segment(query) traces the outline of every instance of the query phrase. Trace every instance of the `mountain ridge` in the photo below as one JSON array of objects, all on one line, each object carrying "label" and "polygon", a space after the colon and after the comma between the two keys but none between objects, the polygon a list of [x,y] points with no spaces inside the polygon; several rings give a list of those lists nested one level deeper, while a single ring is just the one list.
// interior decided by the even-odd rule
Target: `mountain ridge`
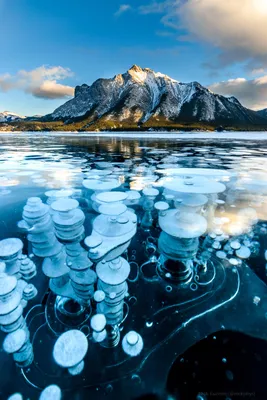
[{"label": "mountain ridge", "polygon": [[233,96],[229,98],[213,93],[198,82],[182,83],[175,80],[164,74],[155,72],[148,68],[142,68],[134,64],[130,69],[123,74],[119,74],[110,79],[98,79],[91,86],[84,84],[75,88],[75,97],[58,108],[51,114],[45,117],[45,120],[62,120],[66,122],[71,122],[77,118],[89,117],[93,123],[102,118],[106,120],[112,120],[118,123],[125,121],[134,122],[140,125],[147,122],[151,118],[166,119],[172,122],[210,122],[220,124],[241,122],[248,123],[258,123],[263,122],[258,114],[242,106],[240,102]]},{"label": "mountain ridge", "polygon": [[261,117],[267,118],[267,108],[260,110],[257,111],[258,115],[263,116]]},{"label": "mountain ridge", "polygon": [[[107,79],[100,78],[90,85],[84,84],[76,86],[74,97],[59,107],[52,113],[34,121],[38,126],[38,130],[55,130],[59,129],[68,130],[131,130],[160,129],[205,128],[210,129],[223,128],[249,129],[256,128],[263,130],[267,129],[267,116],[260,114],[245,107],[234,97],[226,97],[214,93],[197,82],[183,83],[159,72],[133,65],[130,69],[123,73]],[[23,122],[20,127],[24,127]]]}]

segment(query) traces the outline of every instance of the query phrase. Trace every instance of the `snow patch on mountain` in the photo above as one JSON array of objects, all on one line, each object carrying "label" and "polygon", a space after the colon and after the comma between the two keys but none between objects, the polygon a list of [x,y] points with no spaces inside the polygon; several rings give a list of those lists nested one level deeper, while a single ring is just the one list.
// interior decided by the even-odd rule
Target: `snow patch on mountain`
[{"label": "snow patch on mountain", "polygon": [[18,114],[8,111],[3,111],[5,112],[0,112],[0,123],[7,122],[9,122],[21,120],[27,118],[24,116],[22,116]]}]

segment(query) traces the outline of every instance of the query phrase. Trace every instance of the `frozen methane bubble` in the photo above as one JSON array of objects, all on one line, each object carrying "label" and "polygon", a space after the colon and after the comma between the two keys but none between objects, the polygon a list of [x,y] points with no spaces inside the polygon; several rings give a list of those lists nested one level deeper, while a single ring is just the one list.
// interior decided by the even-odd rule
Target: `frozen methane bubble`
[{"label": "frozen methane bubble", "polygon": [[253,301],[254,304],[257,305],[260,303],[261,299],[259,296],[254,296]]},{"label": "frozen methane bubble", "polygon": [[13,358],[17,365],[23,368],[28,366],[32,364],[33,360],[33,349],[29,339],[29,332],[24,329],[18,329],[10,333],[5,337],[3,344],[3,348],[6,353],[13,354]]},{"label": "frozen methane bubble", "polygon": [[55,385],[49,385],[51,386],[47,386],[41,393],[39,400],[61,400],[62,396],[61,390],[59,386]]},{"label": "frozen methane bubble", "polygon": [[120,204],[127,199],[127,195],[125,192],[113,191],[107,191],[109,192],[103,191],[105,192],[99,192],[101,193],[95,192],[91,197],[92,203],[92,207],[96,212],[100,212],[98,208],[102,205],[109,205],[113,204],[116,205]]},{"label": "frozen methane bubble", "polygon": [[221,248],[221,245],[219,241],[217,240],[216,239],[212,245],[212,249],[213,248],[217,250]]},{"label": "frozen methane bubble", "polygon": [[[105,258],[106,261],[110,261],[119,256],[127,249],[133,236],[135,235],[137,228],[137,216],[126,208],[124,212],[114,216],[113,207],[110,211],[108,205],[103,211],[101,204],[100,211],[105,213],[97,216],[93,222],[93,227],[92,234],[85,239],[84,243],[89,248],[88,257],[95,261]],[[118,205],[121,206],[126,207],[123,203]],[[111,211],[110,215],[106,214]],[[115,213],[118,214],[118,213],[115,209]]]},{"label": "frozen methane bubble", "polygon": [[72,196],[74,192],[72,189],[62,189],[60,190],[53,190],[45,192],[45,196],[47,197],[47,204],[50,205],[55,201],[56,201],[63,198],[64,199],[68,198]]},{"label": "frozen methane bubble", "polygon": [[23,396],[19,393],[15,393],[13,394],[10,396],[9,396],[7,400],[23,400]]},{"label": "frozen methane bubble", "polygon": [[0,261],[1,261],[5,262],[6,266],[6,271],[9,275],[13,275],[19,272],[20,270],[20,263],[18,259],[22,251],[23,245],[22,241],[20,239],[14,238],[10,238],[0,241]]},{"label": "frozen methane bubble", "polygon": [[130,273],[130,265],[123,257],[119,257],[111,261],[107,262],[102,261],[98,263],[96,267],[96,271],[98,278],[98,285],[97,283],[98,290],[102,290],[105,294],[105,298],[102,302],[97,305],[97,311],[104,314],[107,320],[107,323],[111,325],[115,325],[121,322],[123,318],[123,309],[124,299],[128,291],[128,286],[126,281]]},{"label": "frozen methane bubble", "polygon": [[226,259],[227,255],[224,251],[218,251],[217,250],[216,255],[219,259]]},{"label": "frozen methane bubble", "polygon": [[113,216],[119,216],[127,211],[127,207],[125,204],[117,203],[114,203],[110,204],[104,204],[100,205],[99,210],[99,211],[102,215]]},{"label": "frozen methane bubble", "polygon": [[237,257],[239,257],[241,259],[248,259],[250,257],[251,253],[250,249],[247,247],[242,245],[236,252]]},{"label": "frozen methane bubble", "polygon": [[128,206],[136,205],[139,204],[139,199],[140,201],[141,196],[139,192],[135,190],[130,190],[125,192],[127,195],[127,199],[125,199],[124,204]]},{"label": "frozen methane bubble", "polygon": [[22,296],[24,300],[28,301],[36,297],[36,296],[38,292],[37,288],[32,284],[26,284],[28,285],[24,287],[23,294]]},{"label": "frozen methane bubble", "polygon": [[160,192],[156,189],[152,188],[145,188],[144,190],[143,188],[143,192],[142,190],[144,196],[151,198],[153,198],[153,199],[157,197],[159,193]]},{"label": "frozen methane bubble", "polygon": [[107,331],[106,329],[102,329],[104,330],[100,332],[96,332],[94,331],[92,335],[92,336],[95,342],[100,343],[104,341],[107,337]]},{"label": "frozen methane bubble", "polygon": [[27,240],[32,244],[32,250],[35,255],[44,259],[42,266],[43,273],[50,278],[57,278],[67,273],[68,269],[65,263],[65,253],[62,245],[58,241],[55,235],[52,219],[50,213],[50,209],[48,205],[42,203],[41,199],[37,197],[32,197],[28,199],[26,204],[23,209],[23,215],[22,213],[23,220],[17,224],[28,232]]},{"label": "frozen methane bubble", "polygon": [[236,241],[232,241],[230,244],[230,245],[233,250],[237,250],[240,249],[241,245],[239,241],[235,240]]},{"label": "frozen methane bubble", "polygon": [[5,272],[1,272],[0,275],[0,326],[3,331],[8,333],[16,330],[20,328],[25,326],[25,322],[22,315],[23,311],[21,304],[21,294],[17,287],[18,280],[13,276],[8,276]]},{"label": "frozen methane bubble", "polygon": [[111,191],[107,192],[103,192],[99,193],[96,195],[96,199],[99,203],[103,204],[104,203],[120,203],[127,199],[128,196],[127,193],[123,192],[115,191]]},{"label": "frozen methane bubble", "polygon": [[[94,291],[94,284],[96,280],[96,273],[91,269],[92,263],[88,258],[86,250],[84,250],[80,243],[84,238],[84,232],[85,232],[83,224],[85,220],[85,215],[82,210],[78,208],[79,204],[78,201],[71,199],[62,199],[52,203],[51,208],[54,210],[53,221],[56,231],[56,235],[61,242],[64,243],[67,255],[67,262],[70,269],[69,275],[74,295],[70,296],[85,306],[89,303]],[[56,286],[53,291],[56,291]]]},{"label": "frozen methane bubble", "polygon": [[179,193],[178,198],[177,196],[174,202],[175,207],[181,210],[191,212],[196,212],[196,213],[200,212],[203,208],[203,206],[207,204],[208,200],[207,196],[200,194],[183,193]]},{"label": "frozen methane bubble", "polygon": [[169,209],[169,204],[167,202],[159,201],[160,202],[156,202],[154,205],[155,209],[160,212],[163,212]]},{"label": "frozen methane bubble", "polygon": [[91,323],[90,323],[92,330],[93,328],[93,333],[92,335],[94,340],[99,343],[104,341],[105,340],[107,336],[107,332],[105,328],[106,326],[106,318],[104,314],[95,314],[91,319]]},{"label": "frozen methane bubble", "polygon": [[129,331],[124,337],[122,341],[122,347],[124,352],[128,355],[132,357],[137,356],[140,354],[142,350],[144,345],[143,342],[141,335],[134,331]]},{"label": "frozen methane bubble", "polygon": [[202,177],[187,177],[183,179],[179,178],[173,178],[168,180],[164,183],[164,187],[172,192],[186,193],[207,194],[215,194],[219,193],[224,192],[226,188],[225,185],[219,182],[215,181]]},{"label": "frozen methane bubble", "polygon": [[94,331],[99,332],[103,331],[106,325],[106,318],[104,314],[95,314],[91,319],[91,327]]},{"label": "frozen methane bubble", "polygon": [[[162,215],[159,216],[159,225],[163,232],[161,232],[158,243],[159,251],[163,257],[160,266],[161,276],[166,277],[166,273],[171,273],[171,279],[176,281],[181,284],[189,282],[193,276],[193,263],[192,261],[198,251],[199,241],[199,237],[205,233],[207,228],[207,222],[205,218],[195,213],[191,213],[175,209],[167,210],[164,216]],[[175,268],[172,267],[175,262]]]},{"label": "frozen methane bubble", "polygon": [[205,168],[173,168],[171,169],[167,169],[167,170],[163,172],[168,175],[174,175],[184,177],[190,176],[194,177],[194,176],[214,178],[218,179],[219,178],[223,178],[230,177],[234,173],[231,171],[219,169]]},{"label": "frozen methane bubble", "polygon": [[172,194],[167,194],[163,193],[163,195],[166,201],[169,205],[170,206],[171,206],[173,201],[175,198],[176,197]]},{"label": "frozen methane bubble", "polygon": [[159,224],[162,230],[169,235],[177,238],[190,239],[198,237],[205,233],[207,227],[207,223],[204,217],[198,215],[194,213],[182,212],[176,209],[167,210],[165,216],[160,216],[159,220]]},{"label": "frozen methane bubble", "polygon": [[240,264],[240,260],[239,260],[235,258],[230,258],[229,261],[230,264],[234,266],[236,266]]},{"label": "frozen methane bubble", "polygon": [[[85,335],[81,331],[77,330],[70,330],[60,335],[56,342],[54,346],[53,352],[53,356],[56,363],[63,368],[71,368],[75,367],[79,368],[78,366],[83,360],[88,350],[88,341]],[[72,371],[69,372],[72,373]]]},{"label": "frozen methane bubble", "polygon": [[36,256],[43,257],[51,256],[51,242],[54,246],[55,237],[53,241],[53,227],[50,215],[49,214],[49,207],[42,203],[41,199],[37,197],[32,197],[27,200],[25,207],[24,205],[22,216],[23,220],[18,223],[19,227],[29,232],[27,239],[32,243],[33,251]]},{"label": "frozen methane bubble", "polygon": [[22,255],[18,258],[20,262],[20,273],[23,279],[27,281],[33,278],[37,273],[37,271],[36,266],[32,260],[25,255]]},{"label": "frozen methane bubble", "polygon": [[96,290],[94,293],[94,299],[96,303],[100,303],[105,300],[105,292],[101,290]]},{"label": "frozen methane bubble", "polygon": [[69,374],[74,376],[78,375],[83,371],[84,367],[84,361],[81,361],[81,362],[73,367],[68,368],[68,370]]},{"label": "frozen methane bubble", "polygon": [[157,196],[158,196],[159,192],[157,189],[151,188],[147,188],[143,189],[142,194],[143,192],[143,196],[141,200],[142,207],[144,211],[144,214],[141,221],[141,226],[145,231],[149,231],[152,227],[153,223],[153,217],[152,212],[154,208],[154,201]]},{"label": "frozen methane bubble", "polygon": [[[108,191],[112,190],[119,187],[121,184],[119,180],[117,179],[109,179],[105,180],[91,179],[86,179],[88,180],[84,180],[83,183],[82,183],[85,188],[91,191],[101,192]],[[99,171],[96,172],[99,174]]]}]

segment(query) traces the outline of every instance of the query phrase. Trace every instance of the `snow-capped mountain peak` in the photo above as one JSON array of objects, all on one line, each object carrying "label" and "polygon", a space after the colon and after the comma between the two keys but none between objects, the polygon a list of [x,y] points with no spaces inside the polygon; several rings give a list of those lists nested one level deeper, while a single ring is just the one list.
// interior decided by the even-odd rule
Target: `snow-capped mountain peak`
[{"label": "snow-capped mountain peak", "polygon": [[258,124],[266,122],[257,113],[243,107],[235,97],[228,98],[214,93],[197,82],[181,83],[160,72],[155,72],[151,69],[133,65],[129,70],[110,79],[99,79],[90,86],[84,84],[75,88],[75,97],[58,108],[50,115],[46,116],[44,120],[61,120],[65,122],[86,119],[87,126],[101,121],[101,126],[110,126],[111,122],[118,126],[139,126],[144,123],[148,126],[185,123],[206,123],[219,125],[228,124]]},{"label": "snow-capped mountain peak", "polygon": [[131,69],[128,70],[128,74],[131,76],[134,81],[144,83],[147,78],[150,71],[148,70],[142,69],[139,67],[134,65]]},{"label": "snow-capped mountain peak", "polygon": [[133,65],[127,72],[132,78],[134,80],[137,82],[145,82],[147,79],[152,78],[156,79],[157,78],[161,78],[172,81],[173,82],[178,82],[167,75],[163,74],[160,72],[154,72],[152,69],[148,68],[142,68],[136,65]]}]

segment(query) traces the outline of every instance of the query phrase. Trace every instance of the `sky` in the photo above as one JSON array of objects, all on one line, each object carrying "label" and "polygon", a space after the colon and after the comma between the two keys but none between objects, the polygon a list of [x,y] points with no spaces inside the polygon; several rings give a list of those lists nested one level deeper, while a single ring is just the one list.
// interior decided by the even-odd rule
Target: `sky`
[{"label": "sky", "polygon": [[0,0],[0,112],[7,110],[23,115],[40,115],[48,114],[73,96],[75,86],[85,83],[91,85],[97,78],[109,78],[126,71],[134,64],[166,74],[181,82],[197,81],[217,93],[236,96],[244,106],[257,110],[267,108],[267,0],[167,0],[163,1],[139,0],[99,0],[95,1],[83,0],[48,0],[44,1],[30,0]]}]

